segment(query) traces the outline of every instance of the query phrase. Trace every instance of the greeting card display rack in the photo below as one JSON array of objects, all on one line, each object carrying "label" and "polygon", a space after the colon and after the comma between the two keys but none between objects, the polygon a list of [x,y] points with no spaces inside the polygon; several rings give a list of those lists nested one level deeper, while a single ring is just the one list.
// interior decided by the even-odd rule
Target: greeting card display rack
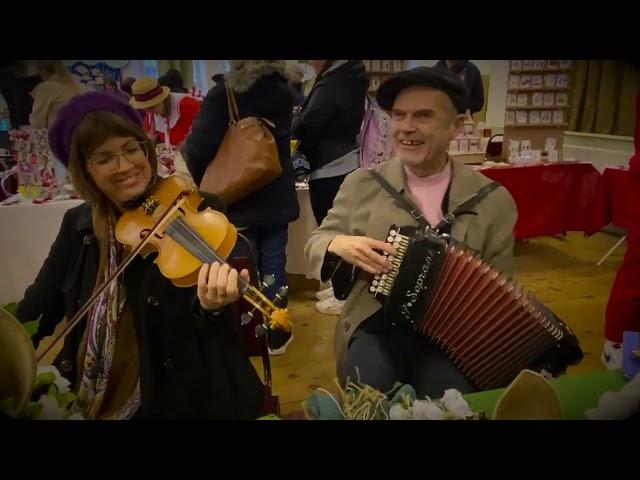
[{"label": "greeting card display rack", "polygon": [[406,70],[406,60],[363,60],[366,68],[370,75],[370,82],[369,93],[372,94],[376,92],[382,82],[387,78],[399,72]]},{"label": "greeting card display rack", "polygon": [[547,161],[545,147],[549,138],[554,138],[558,156],[558,162],[562,160],[564,132],[568,126],[568,119],[571,97],[572,74],[573,60],[509,60],[508,83],[504,127],[503,157],[508,157],[510,141],[530,140],[531,149],[541,151],[541,161]]}]

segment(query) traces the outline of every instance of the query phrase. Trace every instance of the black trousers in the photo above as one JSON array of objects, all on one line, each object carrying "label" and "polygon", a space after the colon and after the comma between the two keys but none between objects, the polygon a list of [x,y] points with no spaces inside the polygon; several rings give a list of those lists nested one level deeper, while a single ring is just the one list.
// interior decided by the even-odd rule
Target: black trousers
[{"label": "black trousers", "polygon": [[470,381],[442,351],[439,347],[416,331],[400,326],[394,327],[387,323],[380,309],[376,314],[363,322],[354,333],[350,339],[345,363],[342,368],[340,381],[344,385],[348,376],[355,382],[359,371],[360,382],[383,392],[391,390],[395,382],[413,385],[419,398],[426,396],[436,399],[442,397],[446,389],[455,388],[464,394],[474,392],[475,388]]},{"label": "black trousers", "polygon": [[318,226],[320,226],[322,222],[331,208],[335,197],[346,175],[341,175],[341,176],[317,179],[309,182],[310,203]]}]

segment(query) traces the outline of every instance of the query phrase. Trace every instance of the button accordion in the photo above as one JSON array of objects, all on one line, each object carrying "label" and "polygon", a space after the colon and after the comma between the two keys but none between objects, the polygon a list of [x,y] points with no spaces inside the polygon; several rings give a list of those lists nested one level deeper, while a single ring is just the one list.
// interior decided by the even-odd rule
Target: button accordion
[{"label": "button accordion", "polygon": [[391,226],[386,241],[395,247],[397,255],[388,257],[393,266],[389,273],[374,276],[368,290],[384,305],[385,317],[395,326],[405,326],[415,329],[436,343],[475,385],[480,390],[499,388],[509,384],[522,369],[545,370],[553,375],[563,372],[568,366],[579,362],[583,356],[576,335],[549,310],[517,284],[495,269],[470,249],[431,229]]}]

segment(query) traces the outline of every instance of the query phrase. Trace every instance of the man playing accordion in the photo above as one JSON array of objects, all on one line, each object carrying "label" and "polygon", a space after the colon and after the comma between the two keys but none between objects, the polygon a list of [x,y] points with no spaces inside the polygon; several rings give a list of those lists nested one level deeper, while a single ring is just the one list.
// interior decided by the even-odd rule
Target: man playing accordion
[{"label": "man playing accordion", "polygon": [[[447,388],[455,388],[466,394],[478,388],[434,341],[414,329],[398,328],[389,322],[382,304],[370,293],[371,275],[379,276],[392,270],[391,258],[397,254],[398,244],[385,242],[391,225],[418,226],[417,213],[432,226],[441,225],[440,231],[475,251],[494,268],[507,276],[511,273],[514,242],[513,232],[517,217],[516,205],[506,188],[497,185],[474,204],[472,214],[461,215],[453,219],[446,215],[476,196],[480,190],[492,183],[487,177],[450,158],[447,152],[450,142],[463,127],[467,96],[466,87],[458,77],[445,70],[420,67],[392,76],[378,89],[377,100],[381,107],[390,112],[395,156],[374,169],[398,192],[419,209],[413,214],[391,195],[368,170],[359,169],[349,175],[341,187],[327,216],[306,243],[305,253],[317,277],[327,282],[340,265],[359,268],[336,328],[335,339],[338,375],[342,384],[348,376],[382,391],[389,391],[396,381],[413,385],[418,395],[439,398]],[[338,282],[334,276],[334,290]]]}]

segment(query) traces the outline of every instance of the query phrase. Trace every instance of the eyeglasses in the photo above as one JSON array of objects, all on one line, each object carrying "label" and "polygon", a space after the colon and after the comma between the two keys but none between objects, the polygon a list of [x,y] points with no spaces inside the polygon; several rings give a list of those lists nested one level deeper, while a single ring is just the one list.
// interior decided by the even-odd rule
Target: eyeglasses
[{"label": "eyeglasses", "polygon": [[129,163],[137,165],[144,162],[148,159],[148,148],[146,142],[134,141],[126,144],[120,152],[106,152],[97,154],[89,158],[88,162],[98,173],[105,174],[109,174],[114,173],[120,169],[120,157],[124,157]]}]

